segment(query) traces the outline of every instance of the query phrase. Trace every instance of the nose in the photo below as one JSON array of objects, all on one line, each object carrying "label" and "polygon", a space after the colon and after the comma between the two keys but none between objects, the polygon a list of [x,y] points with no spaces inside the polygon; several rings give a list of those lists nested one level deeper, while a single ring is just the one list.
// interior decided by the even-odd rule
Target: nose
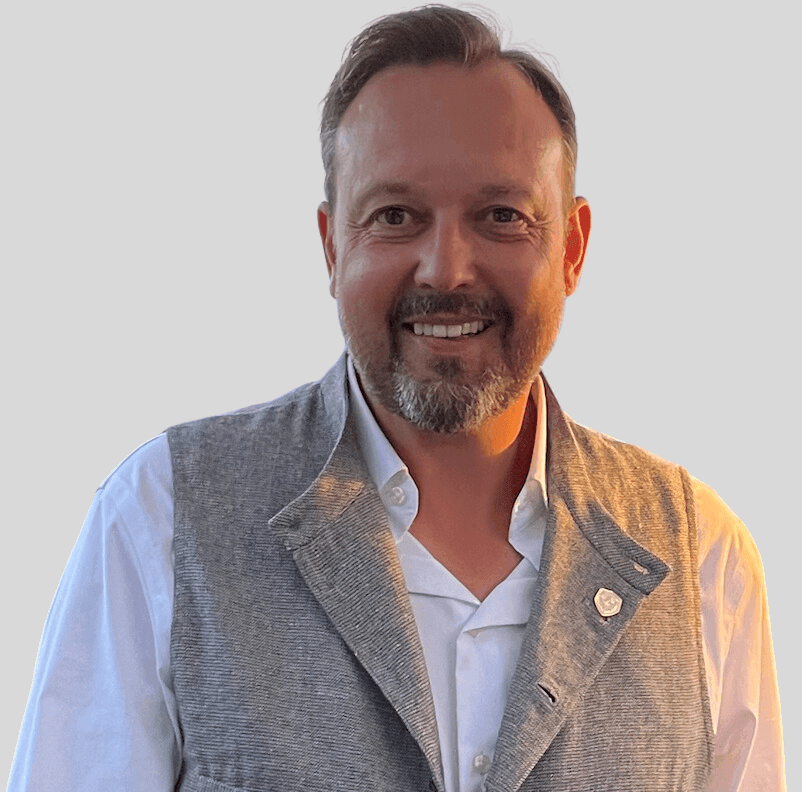
[{"label": "nose", "polygon": [[475,258],[476,252],[468,229],[456,218],[451,219],[443,218],[436,222],[422,240],[415,276],[416,286],[423,288],[427,287],[444,292],[453,291],[462,287],[471,286],[476,282]]}]

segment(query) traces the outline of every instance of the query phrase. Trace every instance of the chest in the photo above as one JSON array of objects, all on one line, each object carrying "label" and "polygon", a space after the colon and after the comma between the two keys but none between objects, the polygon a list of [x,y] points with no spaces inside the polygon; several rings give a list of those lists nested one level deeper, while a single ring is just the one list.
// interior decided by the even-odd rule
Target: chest
[{"label": "chest", "polygon": [[461,520],[458,516],[436,519],[418,515],[410,528],[410,534],[416,538],[426,550],[479,600],[484,600],[497,585],[507,578],[524,557],[513,547],[508,538],[509,520],[506,516],[502,521],[494,520],[486,522],[472,520]]}]

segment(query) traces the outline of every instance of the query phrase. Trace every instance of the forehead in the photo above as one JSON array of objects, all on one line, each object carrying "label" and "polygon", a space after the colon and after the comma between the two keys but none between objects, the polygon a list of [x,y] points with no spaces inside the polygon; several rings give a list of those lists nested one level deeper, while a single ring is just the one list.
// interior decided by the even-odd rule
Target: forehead
[{"label": "forehead", "polygon": [[374,181],[409,182],[424,189],[437,186],[456,189],[502,181],[554,188],[559,195],[562,185],[562,138],[556,118],[527,78],[518,68],[507,62],[494,60],[472,67],[440,63],[426,66],[403,66],[390,68],[374,76],[356,97],[344,116],[337,135],[337,202]]}]

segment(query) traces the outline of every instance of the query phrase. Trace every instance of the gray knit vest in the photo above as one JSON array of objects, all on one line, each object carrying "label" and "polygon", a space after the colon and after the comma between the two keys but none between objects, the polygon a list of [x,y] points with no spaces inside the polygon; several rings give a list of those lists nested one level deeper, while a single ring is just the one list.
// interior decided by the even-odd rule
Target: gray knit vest
[{"label": "gray knit vest", "polygon": [[[173,467],[175,514],[175,594],[170,656],[184,744],[179,792],[395,792],[443,790],[437,730],[425,663],[384,509],[362,461],[348,413],[343,359],[324,379],[263,406],[175,427],[167,431]],[[579,426],[565,416],[547,388],[549,517],[538,586],[487,782],[488,792],[649,792],[704,789],[711,763],[712,733],[702,654],[694,509],[688,473],[642,451]],[[602,588],[621,598],[619,611],[596,603]]]}]

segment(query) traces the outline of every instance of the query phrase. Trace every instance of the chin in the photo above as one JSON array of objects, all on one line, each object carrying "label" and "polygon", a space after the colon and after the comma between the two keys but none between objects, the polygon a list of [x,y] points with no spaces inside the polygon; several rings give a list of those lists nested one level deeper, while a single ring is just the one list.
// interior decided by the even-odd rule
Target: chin
[{"label": "chin", "polygon": [[489,419],[503,412],[519,394],[518,389],[511,388],[511,380],[490,372],[478,382],[459,382],[460,378],[441,378],[423,382],[401,370],[392,376],[393,388],[390,409],[423,431],[441,434],[451,434],[474,431]]},{"label": "chin", "polygon": [[377,379],[373,377],[371,384],[376,395],[387,409],[424,431],[441,434],[472,433],[490,419],[501,414],[531,386],[531,378],[514,376],[506,366],[485,369],[479,373],[466,371],[463,361],[458,357],[439,357],[433,361],[427,374],[422,376],[410,370],[403,358],[395,357]]}]

